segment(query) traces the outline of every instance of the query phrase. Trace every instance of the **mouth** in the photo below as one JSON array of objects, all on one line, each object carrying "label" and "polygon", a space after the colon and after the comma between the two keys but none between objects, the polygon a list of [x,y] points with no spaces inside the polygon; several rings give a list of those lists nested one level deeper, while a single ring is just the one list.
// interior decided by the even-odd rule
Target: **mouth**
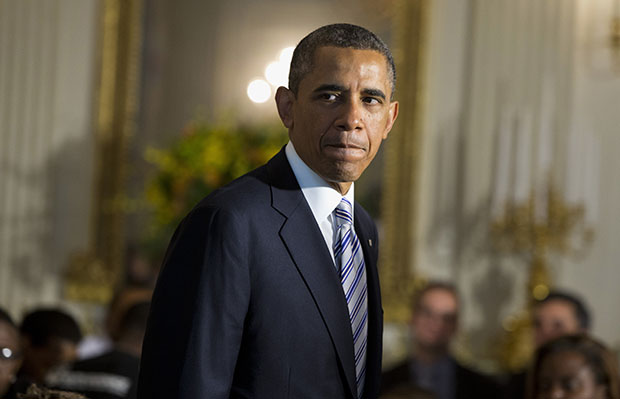
[{"label": "mouth", "polygon": [[345,161],[350,161],[357,160],[365,156],[366,150],[363,146],[347,143],[330,143],[323,146],[324,152],[329,156],[335,159]]},{"label": "mouth", "polygon": [[365,150],[363,146],[352,143],[335,142],[333,143],[327,143],[323,146],[327,147],[339,149],[363,150]]}]

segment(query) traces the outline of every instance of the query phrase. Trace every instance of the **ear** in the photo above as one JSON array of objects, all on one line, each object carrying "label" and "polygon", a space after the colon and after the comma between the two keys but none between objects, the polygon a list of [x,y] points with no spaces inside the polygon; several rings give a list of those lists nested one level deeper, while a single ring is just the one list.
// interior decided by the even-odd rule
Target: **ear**
[{"label": "ear", "polygon": [[295,96],[293,92],[286,88],[281,86],[277,89],[275,97],[278,113],[285,127],[291,129],[293,126],[294,118],[293,107],[295,100]]},{"label": "ear", "polygon": [[397,118],[399,110],[399,103],[396,101],[392,102],[391,102],[389,106],[388,119],[385,130],[383,135],[383,139],[386,139],[393,126],[394,123]]}]

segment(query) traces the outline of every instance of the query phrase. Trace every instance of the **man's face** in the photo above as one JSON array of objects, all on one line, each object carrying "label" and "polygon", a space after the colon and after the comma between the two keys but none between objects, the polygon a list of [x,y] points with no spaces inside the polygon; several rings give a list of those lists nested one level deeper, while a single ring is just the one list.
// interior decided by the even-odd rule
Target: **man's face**
[{"label": "man's face", "polygon": [[583,332],[576,317],[574,306],[569,302],[562,300],[550,300],[550,301],[540,304],[534,309],[534,326],[535,344],[537,348],[556,337]]},{"label": "man's face", "polygon": [[381,53],[371,50],[358,50],[349,48],[321,47],[315,51],[313,68],[300,82],[297,96],[287,89],[280,88],[276,96],[278,110],[285,126],[289,129],[289,136],[299,156],[309,167],[342,193],[346,193],[352,181],[356,181],[375,156],[382,142],[390,131],[398,113],[398,102],[390,102],[391,90],[387,61]]},{"label": "man's face", "polygon": [[458,306],[457,301],[452,292],[444,289],[437,288],[426,292],[420,299],[419,304],[414,314],[412,322],[413,330],[417,344],[425,348],[435,351],[446,351],[457,329],[457,318]]},{"label": "man's face", "polygon": [[26,337],[24,341],[24,367],[27,373],[38,382],[43,382],[50,371],[54,369],[71,363],[77,359],[77,345],[69,340],[57,337],[53,337],[49,339],[47,344],[42,346],[33,346]]}]

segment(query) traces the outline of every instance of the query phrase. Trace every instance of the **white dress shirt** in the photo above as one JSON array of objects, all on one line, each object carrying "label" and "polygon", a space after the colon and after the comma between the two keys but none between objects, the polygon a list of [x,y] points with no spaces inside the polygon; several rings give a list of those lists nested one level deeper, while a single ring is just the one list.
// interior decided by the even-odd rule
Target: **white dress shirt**
[{"label": "white dress shirt", "polygon": [[[333,212],[340,202],[343,196],[338,191],[333,188],[321,177],[306,165],[297,153],[291,141],[289,141],[285,148],[285,153],[295,176],[305,198],[323,235],[325,242],[333,259],[334,259],[333,246],[335,232],[333,228]],[[354,182],[344,197],[354,205]]]}]

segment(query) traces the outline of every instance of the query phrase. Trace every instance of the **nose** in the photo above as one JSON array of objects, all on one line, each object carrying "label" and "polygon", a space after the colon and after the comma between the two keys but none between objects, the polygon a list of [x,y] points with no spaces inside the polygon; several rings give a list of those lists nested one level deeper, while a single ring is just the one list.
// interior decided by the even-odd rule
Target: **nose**
[{"label": "nose", "polygon": [[343,103],[340,113],[336,122],[337,128],[343,131],[349,131],[358,130],[362,128],[362,118],[363,112],[361,103],[352,99]]}]

